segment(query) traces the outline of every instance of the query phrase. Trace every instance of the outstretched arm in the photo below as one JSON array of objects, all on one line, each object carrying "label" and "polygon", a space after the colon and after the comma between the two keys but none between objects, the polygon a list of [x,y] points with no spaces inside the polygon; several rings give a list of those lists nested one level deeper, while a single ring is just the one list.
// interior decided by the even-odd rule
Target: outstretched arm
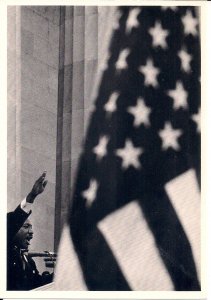
[{"label": "outstretched arm", "polygon": [[[19,230],[30,214],[30,208],[26,210],[26,206],[22,207],[22,203],[14,211],[7,214],[7,235],[8,243],[11,243],[14,237]],[[38,195],[43,192],[47,183],[47,180],[45,180],[46,176],[46,170],[35,182],[30,193],[27,196],[25,200],[26,205],[28,204],[30,206]]]}]

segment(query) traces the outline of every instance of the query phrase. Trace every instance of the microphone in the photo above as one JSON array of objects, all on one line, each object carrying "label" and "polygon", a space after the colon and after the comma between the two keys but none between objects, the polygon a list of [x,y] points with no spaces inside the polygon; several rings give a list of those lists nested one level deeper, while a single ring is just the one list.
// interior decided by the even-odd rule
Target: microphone
[{"label": "microphone", "polygon": [[47,250],[40,252],[32,251],[28,252],[28,256],[31,257],[50,257],[54,258],[57,257],[57,253],[56,253],[52,251],[48,251]]}]

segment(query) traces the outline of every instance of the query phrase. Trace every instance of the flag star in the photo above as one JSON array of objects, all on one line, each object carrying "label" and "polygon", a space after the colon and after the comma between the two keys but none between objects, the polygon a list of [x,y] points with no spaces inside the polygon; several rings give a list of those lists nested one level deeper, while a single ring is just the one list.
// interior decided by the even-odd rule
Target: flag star
[{"label": "flag star", "polygon": [[174,90],[170,90],[166,93],[172,98],[173,98],[174,103],[173,104],[173,108],[176,110],[180,108],[180,107],[186,109],[188,105],[187,100],[188,94],[186,90],[184,88],[182,82],[178,81],[177,80],[176,87]]},{"label": "flag star", "polygon": [[133,27],[137,28],[139,25],[138,16],[141,11],[141,9],[139,8],[134,8],[130,10],[127,20],[126,25],[126,32],[129,33],[130,33]]},{"label": "flag star", "polygon": [[192,59],[192,56],[189,54],[183,49],[179,51],[178,54],[179,57],[181,61],[181,66],[182,70],[186,72],[190,72],[191,70],[190,63]]},{"label": "flag star", "polygon": [[162,28],[161,23],[157,21],[155,24],[155,26],[149,29],[149,32],[152,37],[153,41],[152,40],[152,45],[155,47],[159,46],[166,50],[167,47],[166,38],[169,34],[169,31]]},{"label": "flag star", "polygon": [[175,150],[179,150],[180,148],[179,144],[178,143],[178,139],[182,134],[182,130],[178,129],[177,130],[172,127],[170,122],[166,122],[164,127],[165,128],[159,131],[159,135],[162,140],[162,149],[164,150],[168,150],[166,149],[171,148]]},{"label": "flag star", "polygon": [[97,191],[99,185],[97,181],[95,179],[91,179],[90,181],[89,188],[86,190],[82,192],[82,196],[87,200],[86,205],[88,207],[90,207],[95,199],[96,199]]},{"label": "flag star", "polygon": [[122,50],[119,55],[118,59],[115,65],[117,70],[126,69],[128,66],[126,59],[130,52],[129,48],[125,48],[127,49]]},{"label": "flag star", "polygon": [[110,96],[107,103],[104,106],[105,111],[110,114],[117,110],[117,105],[116,103],[119,96],[119,92],[113,92]]},{"label": "flag star", "polygon": [[170,9],[173,11],[175,11],[179,8],[176,6],[162,6],[161,9],[165,11],[165,10]]},{"label": "flag star", "polygon": [[198,24],[198,20],[192,16],[192,13],[188,10],[186,13],[186,15],[182,17],[182,22],[184,26],[184,32],[186,35],[191,34],[194,36],[195,36],[197,35],[197,31],[196,27]]},{"label": "flag star", "polygon": [[100,160],[107,154],[107,146],[109,139],[107,136],[104,136],[100,137],[98,145],[93,148],[93,152],[97,155],[97,159]]},{"label": "flag star", "polygon": [[199,109],[198,113],[193,115],[192,118],[192,120],[196,123],[197,127],[197,132],[200,133],[201,131],[201,109]]},{"label": "flag star", "polygon": [[134,168],[139,169],[141,166],[138,157],[140,155],[143,153],[143,149],[134,147],[134,146],[131,140],[127,139],[125,143],[125,147],[116,150],[116,155],[122,158],[122,167],[123,169],[127,169],[129,166],[133,166]]},{"label": "flag star", "polygon": [[142,124],[144,124],[147,128],[150,124],[149,119],[149,115],[151,112],[151,108],[147,107],[145,104],[143,99],[142,98],[138,98],[137,105],[135,106],[130,107],[126,110],[134,116],[134,126],[137,127]]},{"label": "flag star", "polygon": [[144,66],[140,66],[139,68],[139,72],[143,73],[145,77],[144,85],[145,84],[147,86],[152,85],[150,86],[157,87],[158,85],[157,76],[160,72],[159,69],[154,66],[152,60],[150,59],[148,59],[146,65]]}]

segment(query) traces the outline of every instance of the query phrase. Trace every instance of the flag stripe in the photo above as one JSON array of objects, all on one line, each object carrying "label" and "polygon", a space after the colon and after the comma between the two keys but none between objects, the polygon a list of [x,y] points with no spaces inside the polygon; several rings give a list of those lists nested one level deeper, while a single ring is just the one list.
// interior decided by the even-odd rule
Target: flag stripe
[{"label": "flag stripe", "polygon": [[193,254],[195,261],[199,278],[200,278],[200,247],[198,246],[200,243],[200,219],[201,221],[200,212],[200,206],[201,204],[200,199],[200,195],[197,182],[195,171],[192,169],[179,176],[166,184],[166,190],[169,197],[176,211],[182,225],[191,245]]},{"label": "flag stripe", "polygon": [[112,249],[119,263],[124,274],[131,286],[133,290],[140,290],[144,291],[151,290],[173,290],[173,285],[155,246],[154,238],[149,228],[136,200],[111,214],[101,221],[99,222],[98,226],[103,233]]},{"label": "flag stripe", "polygon": [[93,228],[88,234],[87,232],[87,238],[83,240],[83,243],[81,244],[77,242],[78,238],[74,240],[81,264],[87,286],[89,290],[102,291],[108,290],[110,291],[114,290],[126,291],[130,291],[131,289],[126,280],[120,269],[112,252],[106,241],[101,233],[97,228]]},{"label": "flag stripe", "polygon": [[141,207],[146,220],[154,236],[156,243],[156,245],[165,264],[174,285],[175,290],[196,290],[200,289],[196,271],[195,264],[189,242],[173,206],[164,189],[162,189],[148,193],[140,197],[139,203]]},{"label": "flag stripe", "polygon": [[76,254],[72,240],[70,236],[70,231],[69,226],[65,225],[63,229],[62,235],[59,248],[59,255],[57,261],[57,266],[54,280],[56,285],[54,286],[55,290],[73,290],[78,291],[83,290],[87,290],[86,284],[85,284],[82,271],[80,265],[77,254]]}]

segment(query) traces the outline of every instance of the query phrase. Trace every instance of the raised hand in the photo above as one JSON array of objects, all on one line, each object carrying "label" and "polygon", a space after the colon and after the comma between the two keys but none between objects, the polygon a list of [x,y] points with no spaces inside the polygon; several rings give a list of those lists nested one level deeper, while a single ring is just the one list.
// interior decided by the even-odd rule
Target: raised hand
[{"label": "raised hand", "polygon": [[26,200],[27,202],[32,203],[33,203],[35,198],[41,193],[44,191],[45,187],[47,184],[47,180],[45,180],[47,171],[44,171],[43,173],[35,182],[30,193],[27,195]]}]

